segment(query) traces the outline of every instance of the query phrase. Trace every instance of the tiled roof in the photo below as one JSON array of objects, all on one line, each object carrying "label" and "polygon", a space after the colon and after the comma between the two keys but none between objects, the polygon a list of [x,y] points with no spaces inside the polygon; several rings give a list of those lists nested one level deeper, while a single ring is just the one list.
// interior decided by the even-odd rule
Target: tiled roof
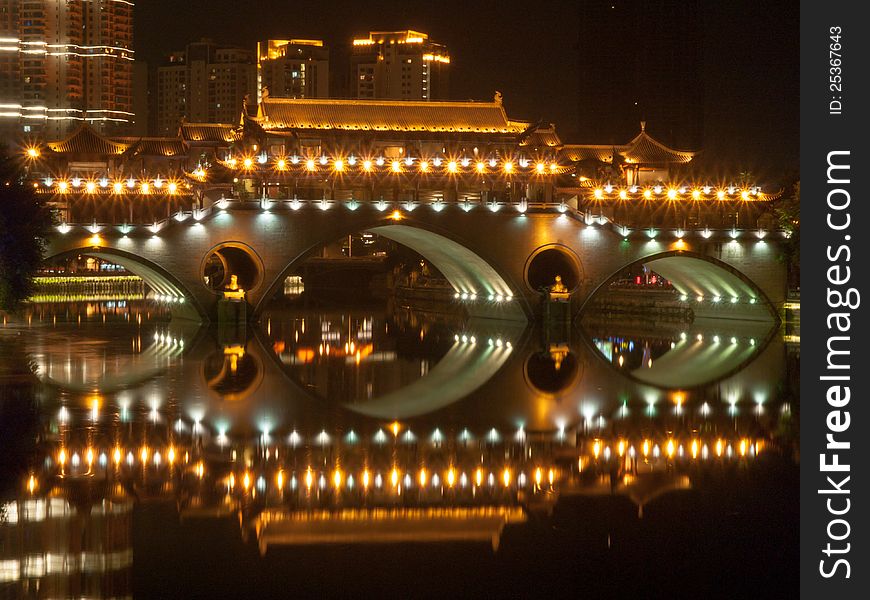
[{"label": "tiled roof", "polygon": [[621,147],[615,147],[611,145],[563,145],[560,155],[568,160],[575,162],[580,162],[589,160],[593,161],[609,163],[612,161],[614,151],[620,152]]},{"label": "tiled roof", "polygon": [[240,135],[235,125],[229,124],[205,123],[183,123],[181,126],[181,136],[185,141],[194,142],[207,142],[230,143],[240,139]]},{"label": "tiled roof", "polygon": [[501,104],[494,102],[442,102],[371,100],[296,99],[269,97],[263,100],[259,107],[258,121],[266,131],[295,129],[310,130],[389,131],[414,132],[497,133],[518,135],[529,125],[509,121]]},{"label": "tiled roof", "polygon": [[[538,148],[559,148],[562,144],[553,124],[548,125],[539,125],[530,131],[526,130],[526,134],[522,138],[520,142],[520,146]],[[510,122],[520,125],[524,124],[529,128],[529,123],[514,121]]]},{"label": "tiled roof", "polygon": [[641,132],[627,144],[614,146],[610,145],[564,145],[561,151],[562,156],[568,160],[579,162],[587,160],[609,163],[613,161],[614,152],[618,153],[627,164],[661,164],[688,163],[694,158],[695,152],[675,150],[667,147],[647,134],[643,125]]},{"label": "tiled roof", "polygon": [[115,138],[121,141],[127,142],[131,145],[126,154],[133,156],[154,156],[167,157],[182,156],[187,153],[187,148],[185,142],[179,138]]},{"label": "tiled roof", "polygon": [[680,163],[687,163],[691,161],[695,154],[694,152],[680,151],[671,149],[652,138],[643,129],[636,137],[623,147],[621,153],[627,162],[645,164]]},{"label": "tiled roof", "polygon": [[47,143],[48,148],[56,153],[99,155],[121,155],[130,147],[127,143],[112,140],[98,133],[87,124],[83,124],[68,137],[62,141]]}]

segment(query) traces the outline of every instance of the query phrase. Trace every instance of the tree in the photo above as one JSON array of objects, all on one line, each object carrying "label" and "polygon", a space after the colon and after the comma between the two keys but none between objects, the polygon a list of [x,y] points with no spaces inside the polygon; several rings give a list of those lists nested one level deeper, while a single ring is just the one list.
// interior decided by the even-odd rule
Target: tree
[{"label": "tree", "polygon": [[790,235],[785,242],[785,256],[788,263],[790,279],[791,284],[799,287],[800,283],[800,180],[794,184],[792,193],[781,200],[775,210],[779,228],[786,232]]},{"label": "tree", "polygon": [[24,180],[21,166],[16,160],[4,155],[0,157],[0,310],[11,310],[32,294],[33,278],[43,259],[43,253],[52,222],[51,211],[45,203]]}]

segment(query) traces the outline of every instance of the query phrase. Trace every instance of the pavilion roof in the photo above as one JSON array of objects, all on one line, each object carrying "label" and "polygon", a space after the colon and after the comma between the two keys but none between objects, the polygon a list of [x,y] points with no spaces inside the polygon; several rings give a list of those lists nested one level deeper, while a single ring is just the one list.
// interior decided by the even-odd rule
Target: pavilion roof
[{"label": "pavilion roof", "polygon": [[270,97],[263,99],[258,110],[258,121],[266,131],[279,130],[320,130],[475,133],[520,135],[530,124],[508,120],[501,102],[393,101],[389,100],[290,99]]},{"label": "pavilion roof", "polygon": [[182,123],[180,130],[182,139],[188,142],[206,142],[231,143],[240,139],[241,135],[234,124],[208,123]]},{"label": "pavilion roof", "polygon": [[46,144],[50,150],[57,153],[72,154],[103,155],[121,155],[129,148],[130,144],[125,142],[113,140],[97,132],[88,123],[84,123],[62,141],[50,142]]},{"label": "pavilion roof", "polygon": [[187,146],[182,138],[176,138],[155,137],[153,138],[115,138],[121,141],[131,144],[126,153],[130,156],[154,156],[165,157],[184,156],[187,152]]},{"label": "pavilion roof", "polygon": [[695,156],[695,152],[672,149],[658,141],[648,134],[645,129],[645,123],[641,123],[641,131],[630,141],[623,145],[587,145],[567,144],[562,147],[562,155],[569,160],[576,162],[591,161],[606,163],[612,163],[614,159],[614,154],[618,154],[622,161],[632,164],[660,165],[667,164],[682,164],[690,162]]}]

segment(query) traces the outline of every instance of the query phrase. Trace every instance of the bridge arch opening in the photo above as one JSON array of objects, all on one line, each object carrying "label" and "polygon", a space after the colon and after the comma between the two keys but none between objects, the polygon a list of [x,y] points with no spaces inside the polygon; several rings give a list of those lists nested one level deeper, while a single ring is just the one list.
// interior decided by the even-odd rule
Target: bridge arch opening
[{"label": "bridge arch opening", "polygon": [[264,280],[264,269],[262,260],[252,248],[240,242],[225,242],[208,251],[201,264],[201,275],[206,286],[214,292],[218,292],[227,288],[234,274],[237,279],[237,285],[246,291],[255,290]]},{"label": "bridge arch opening", "polygon": [[579,259],[573,251],[560,244],[550,244],[539,248],[528,258],[524,271],[526,283],[534,292],[545,288],[549,289],[555,282],[557,276],[569,292],[576,290],[582,280],[582,267]]},{"label": "bridge arch opening", "polygon": [[128,272],[140,277],[151,292],[146,295],[148,299],[167,304],[175,316],[196,320],[207,320],[205,311],[190,291],[173,276],[152,262],[142,257],[113,248],[103,247],[87,247],[68,250],[44,258],[42,262],[47,263],[77,256],[93,257],[121,266]]},{"label": "bridge arch opening", "polygon": [[[424,259],[448,282],[452,300],[460,301],[472,316],[520,321],[526,321],[531,313],[519,288],[478,253],[457,241],[434,231],[410,223],[381,224],[363,229],[363,233],[376,235],[392,241],[413,251]],[[255,309],[259,313],[265,304],[274,297],[288,276],[299,268],[302,261],[311,256],[312,251],[330,241],[326,240],[293,259],[275,278]],[[342,234],[345,238],[352,232]]]},{"label": "bridge arch opening", "polygon": [[736,268],[714,257],[692,252],[676,250],[649,255],[627,264],[603,280],[590,294],[581,309],[581,313],[592,306],[628,273],[632,273],[642,267],[666,280],[672,289],[675,298],[696,316],[768,321],[777,321],[778,317],[774,305],[758,285]]}]

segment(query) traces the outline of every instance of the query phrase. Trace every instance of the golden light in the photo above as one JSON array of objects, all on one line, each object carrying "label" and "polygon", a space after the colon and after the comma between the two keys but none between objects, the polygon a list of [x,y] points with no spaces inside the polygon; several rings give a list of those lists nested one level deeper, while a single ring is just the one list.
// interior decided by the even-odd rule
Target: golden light
[{"label": "golden light", "polygon": [[618,454],[621,458],[624,454],[625,450],[625,441],[620,439],[618,443],[617,450],[618,448]]},{"label": "golden light", "polygon": [[716,454],[716,455],[720,457],[722,456],[723,448],[723,442],[721,438],[717,440],[715,448]]},{"label": "golden light", "polygon": [[691,455],[693,459],[697,458],[699,445],[697,440],[693,439],[691,443]]},{"label": "golden light", "polygon": [[623,200],[627,199],[628,195],[627,196],[627,191],[623,189],[622,188],[619,192],[619,198]]},{"label": "golden light", "polygon": [[36,491],[37,484],[35,476],[31,475],[30,475],[27,486],[29,493],[32,494]]},{"label": "golden light", "polygon": [[552,468],[548,470],[548,481],[551,487],[554,483],[555,477],[555,472]]},{"label": "golden light", "polygon": [[536,170],[539,174],[544,173],[545,169],[545,164],[540,162],[536,164]]},{"label": "golden light", "polygon": [[113,185],[113,192],[116,194],[122,194],[123,192],[123,186],[122,182],[115,182]]},{"label": "golden light", "polygon": [[141,449],[140,454],[141,461],[144,463],[147,462],[149,451],[147,446],[143,446]]},{"label": "golden light", "polygon": [[86,192],[90,194],[94,193],[96,189],[96,183],[92,181],[88,181],[85,186]]},{"label": "golden light", "polygon": [[667,192],[667,197],[669,200],[673,200],[677,198],[678,193],[676,189],[673,188],[669,188]]},{"label": "golden light", "polygon": [[550,169],[551,173],[555,173],[556,172],[558,168],[558,164],[556,163],[551,163],[550,165]]},{"label": "golden light", "polygon": [[652,191],[649,189],[645,189],[643,193],[643,197],[646,199],[651,199],[652,197]]},{"label": "golden light", "polygon": [[478,487],[480,487],[482,483],[483,479],[483,472],[481,468],[477,468],[475,472],[475,482]]},{"label": "golden light", "polygon": [[174,195],[177,191],[177,184],[174,182],[169,182],[167,189],[168,189],[169,194],[173,194]]},{"label": "golden light", "polygon": [[717,198],[720,200],[724,200],[726,193],[724,190],[718,190],[717,193]]},{"label": "golden light", "polygon": [[697,189],[696,189],[692,191],[692,196],[693,200],[699,200],[701,196],[701,191]]},{"label": "golden light", "polygon": [[245,157],[243,160],[243,167],[248,170],[252,168],[253,166],[253,159],[249,157]]},{"label": "golden light", "polygon": [[394,421],[391,425],[390,428],[394,435],[394,436],[398,436],[398,434],[400,430],[400,425],[398,421]]},{"label": "golden light", "polygon": [[201,479],[204,477],[204,464],[201,460],[197,465],[196,469],[198,477]]},{"label": "golden light", "polygon": [[193,175],[198,178],[203,180],[206,176],[206,171],[202,167],[198,167],[197,169],[193,171]]},{"label": "golden light", "polygon": [[593,446],[593,454],[596,459],[598,459],[600,452],[601,448],[601,444],[599,440],[595,440]]},{"label": "golden light", "polygon": [[340,469],[336,469],[334,472],[333,477],[333,483],[336,488],[340,488],[342,481],[342,473]]},{"label": "golden light", "polygon": [[398,486],[399,478],[399,472],[395,467],[391,472],[391,482],[393,487],[397,487]]},{"label": "golden light", "polygon": [[666,446],[666,452],[668,456],[669,457],[673,457],[673,456],[675,452],[675,444],[673,439],[669,439]]},{"label": "golden light", "polygon": [[243,476],[243,488],[247,491],[249,488],[251,484],[251,479],[250,474],[246,471]]},{"label": "golden light", "polygon": [[423,172],[428,172],[429,170],[429,162],[425,160],[424,160],[420,162],[420,171]]},{"label": "golden light", "polygon": [[26,153],[29,158],[34,159],[39,158],[40,154],[39,150],[35,147],[31,147],[27,148]]},{"label": "golden light", "polygon": [[62,467],[64,466],[67,459],[67,454],[65,449],[63,448],[62,447],[58,454],[58,462]]},{"label": "golden light", "polygon": [[167,458],[169,463],[172,464],[174,463],[176,457],[176,453],[174,447],[170,446],[167,452]]},{"label": "golden light", "polygon": [[343,172],[345,168],[345,164],[343,160],[341,159],[336,159],[334,162],[334,170],[338,172]]},{"label": "golden light", "polygon": [[594,195],[595,199],[602,199],[604,193],[602,189],[597,187],[594,191]]},{"label": "golden light", "polygon": [[276,164],[276,168],[280,171],[282,171],[286,170],[287,166],[285,159],[279,159]]},{"label": "golden light", "polygon": [[449,487],[453,487],[455,483],[456,479],[456,474],[455,469],[451,467],[448,471],[446,477],[447,482]]},{"label": "golden light", "polygon": [[306,169],[309,171],[313,171],[316,169],[316,165],[314,160],[309,158],[306,162]]},{"label": "golden light", "polygon": [[503,166],[503,168],[504,172],[509,174],[513,172],[514,166],[512,162],[505,162]]},{"label": "golden light", "polygon": [[94,458],[94,452],[92,448],[88,446],[86,453],[86,461],[89,467],[93,464]]},{"label": "golden light", "polygon": [[421,487],[425,487],[427,482],[427,473],[425,468],[424,468],[420,470],[419,477],[419,482]]},{"label": "golden light", "polygon": [[114,450],[113,455],[113,460],[116,466],[120,463],[122,455],[120,447],[116,447]]},{"label": "golden light", "polygon": [[650,447],[650,441],[645,439],[643,442],[642,447],[642,452],[645,457],[649,455]]},{"label": "golden light", "polygon": [[364,160],[362,164],[363,168],[364,171],[369,172],[372,170],[372,161],[370,160]]},{"label": "golden light", "polygon": [[150,184],[147,182],[142,182],[140,186],[140,192],[143,194],[149,194],[150,192]]},{"label": "golden light", "polygon": [[448,172],[452,173],[456,173],[458,169],[458,166],[456,161],[449,161],[447,165]]},{"label": "golden light", "polygon": [[401,172],[402,170],[401,164],[400,161],[395,160],[391,162],[391,168],[392,172],[397,173]]},{"label": "golden light", "polygon": [[229,477],[227,482],[230,489],[234,488],[235,484],[235,477],[233,473],[232,472],[229,476]]},{"label": "golden light", "polygon": [[506,467],[503,471],[502,476],[503,483],[505,487],[509,487],[511,482],[511,471],[507,468]]},{"label": "golden light", "polygon": [[370,473],[367,469],[363,471],[362,477],[362,481],[364,489],[368,488],[370,484]]},{"label": "golden light", "polygon": [[745,438],[740,440],[739,448],[739,452],[741,456],[745,456],[746,455],[748,443],[746,439]]},{"label": "golden light", "polygon": [[476,169],[478,173],[483,173],[485,170],[485,163],[480,161],[476,163]]},{"label": "golden light", "polygon": [[101,246],[102,245],[102,241],[99,235],[97,234],[93,234],[89,239],[89,243],[92,247],[97,248]]},{"label": "golden light", "polygon": [[284,481],[284,474],[283,470],[279,470],[276,476],[276,484],[279,491],[283,491]]},{"label": "golden light", "polygon": [[68,190],[69,184],[65,181],[60,181],[57,183],[57,187],[60,193],[66,193]]},{"label": "golden light", "polygon": [[540,467],[536,468],[534,474],[534,478],[536,486],[540,487],[542,480],[542,470]]},{"label": "golden light", "polygon": [[750,195],[748,190],[743,190],[741,193],[741,199],[745,201],[748,201]]},{"label": "golden light", "polygon": [[400,211],[399,210],[395,210],[391,213],[390,218],[395,221],[398,221],[402,219],[402,215]]}]

